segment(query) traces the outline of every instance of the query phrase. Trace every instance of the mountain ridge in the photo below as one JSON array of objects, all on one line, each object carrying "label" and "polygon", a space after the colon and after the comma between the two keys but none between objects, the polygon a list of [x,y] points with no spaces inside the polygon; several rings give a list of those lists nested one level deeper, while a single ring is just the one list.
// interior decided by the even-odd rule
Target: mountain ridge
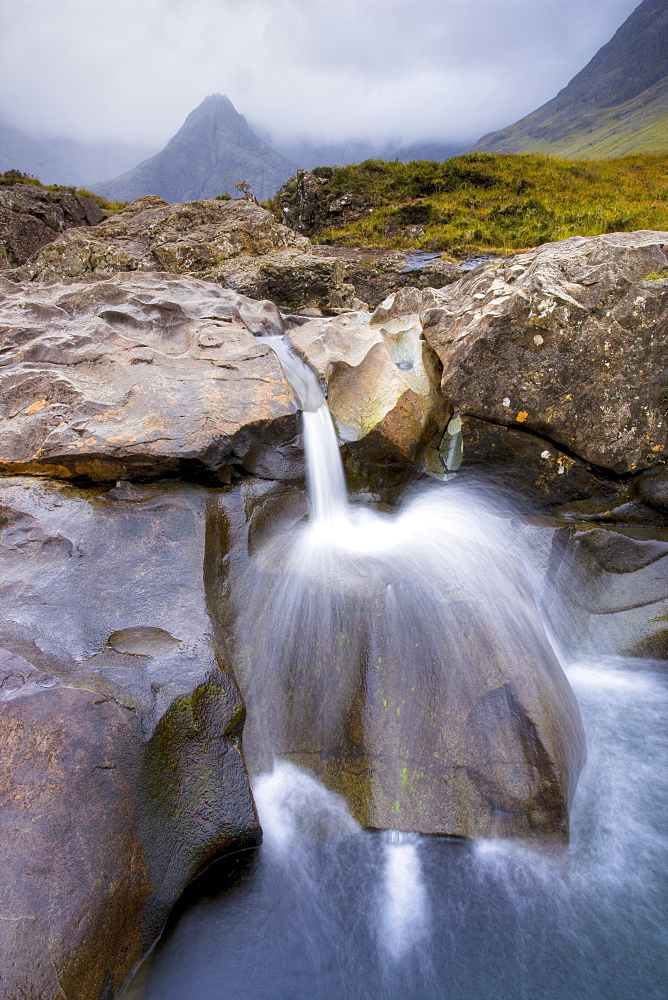
[{"label": "mountain ridge", "polygon": [[557,95],[533,112],[506,128],[488,133],[472,146],[470,151],[507,153],[533,152],[570,157],[602,158],[645,152],[658,152],[668,149],[668,0],[643,0],[611,38]]}]

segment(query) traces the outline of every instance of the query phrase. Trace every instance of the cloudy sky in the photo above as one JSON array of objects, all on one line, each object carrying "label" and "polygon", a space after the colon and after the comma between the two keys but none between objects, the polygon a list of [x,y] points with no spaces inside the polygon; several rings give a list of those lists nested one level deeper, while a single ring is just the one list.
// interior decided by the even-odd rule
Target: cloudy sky
[{"label": "cloudy sky", "polygon": [[398,138],[410,141],[429,139],[465,143],[521,117],[554,95],[582,67],[634,9],[640,0],[149,0],[0,0],[0,118],[28,132],[41,135],[62,134],[85,140],[115,139],[159,147],[180,125],[186,114],[211,92],[226,93],[241,112],[279,137],[311,136],[319,139]]}]

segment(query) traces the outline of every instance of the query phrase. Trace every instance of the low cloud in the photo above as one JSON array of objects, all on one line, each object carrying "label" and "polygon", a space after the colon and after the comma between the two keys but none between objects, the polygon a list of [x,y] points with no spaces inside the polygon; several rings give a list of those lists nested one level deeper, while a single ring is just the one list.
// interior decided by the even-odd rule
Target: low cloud
[{"label": "low cloud", "polygon": [[513,121],[553,96],[593,55],[637,5],[637,0],[472,0],[248,0],[226,0],[23,0],[0,7],[0,113],[5,121],[34,134],[63,134],[82,139],[112,139],[160,146],[179,127],[186,114],[210,92],[226,93],[240,112],[281,138],[305,136],[334,141],[352,138],[429,140],[464,143]]}]

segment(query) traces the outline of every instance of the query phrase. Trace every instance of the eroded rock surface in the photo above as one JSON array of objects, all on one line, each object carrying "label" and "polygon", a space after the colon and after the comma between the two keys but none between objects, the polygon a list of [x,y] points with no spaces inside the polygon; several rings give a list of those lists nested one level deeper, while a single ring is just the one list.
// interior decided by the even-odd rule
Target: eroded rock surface
[{"label": "eroded rock surface", "polygon": [[0,322],[3,328],[0,361],[0,472],[48,474],[60,478],[83,476],[96,481],[163,475],[171,471],[210,472],[227,482],[235,468],[271,476],[294,476],[303,473],[303,455],[290,444],[297,433],[296,403],[276,356],[255,334],[282,332],[286,324],[271,302],[256,302],[195,278],[136,273],[120,274],[95,282],[25,286],[6,281],[0,284]]},{"label": "eroded rock surface", "polygon": [[604,520],[590,521],[573,519],[573,523],[555,533],[551,562],[551,575],[561,596],[561,608],[557,610],[570,624],[563,634],[574,638],[578,653],[586,652],[668,659],[668,529],[659,525],[623,523],[624,507],[611,512],[608,523]]},{"label": "eroded rock surface", "polygon": [[519,425],[547,438],[584,461],[619,474],[645,469],[668,459],[668,427],[666,405],[668,357],[668,281],[651,277],[665,271],[668,260],[668,233],[640,232],[571,238],[477,269],[440,294],[442,299],[424,310],[425,336],[443,363],[442,389],[457,412],[509,427]]},{"label": "eroded rock surface", "polygon": [[439,443],[451,411],[439,390],[440,365],[423,338],[418,313],[421,300],[419,294],[407,289],[400,292],[370,316],[365,313],[349,314],[336,320],[314,320],[290,330],[290,343],[328,385],[328,404],[341,439],[365,461],[417,463],[429,448]]},{"label": "eroded rock surface", "polygon": [[252,201],[239,199],[229,201],[201,200],[172,205],[155,196],[145,196],[96,226],[94,233],[79,229],[67,232],[10,277],[41,282],[129,271],[155,271],[194,275],[259,299],[270,298],[289,311],[313,310],[317,313],[337,311],[352,306],[355,289],[344,281],[344,270],[341,262],[309,253],[309,240],[276,222],[271,214]]},{"label": "eroded rock surface", "polygon": [[3,850],[0,862],[0,994],[4,997],[75,998],[87,1000],[113,996],[161,928],[169,911],[189,881],[223,852],[257,843],[260,835],[240,748],[244,712],[238,690],[213,644],[202,570],[205,562],[208,489],[184,485],[95,487],[80,491],[68,485],[19,477],[2,480],[0,487],[0,822]]}]

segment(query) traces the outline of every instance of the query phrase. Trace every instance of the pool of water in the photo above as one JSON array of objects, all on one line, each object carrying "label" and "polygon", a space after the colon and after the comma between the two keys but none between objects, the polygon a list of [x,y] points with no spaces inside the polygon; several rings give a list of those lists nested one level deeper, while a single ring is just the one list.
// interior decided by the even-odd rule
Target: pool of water
[{"label": "pool of water", "polygon": [[549,849],[499,841],[460,842],[441,838],[361,830],[341,802],[305,772],[284,763],[254,783],[265,838],[262,848],[209,871],[182,904],[157,948],[138,974],[123,1000],[470,1000],[664,1000],[668,995],[668,850],[668,741],[665,734],[668,709],[668,676],[662,663],[615,658],[572,663],[567,672],[581,707],[587,732],[588,756],[572,810],[570,847]]}]

